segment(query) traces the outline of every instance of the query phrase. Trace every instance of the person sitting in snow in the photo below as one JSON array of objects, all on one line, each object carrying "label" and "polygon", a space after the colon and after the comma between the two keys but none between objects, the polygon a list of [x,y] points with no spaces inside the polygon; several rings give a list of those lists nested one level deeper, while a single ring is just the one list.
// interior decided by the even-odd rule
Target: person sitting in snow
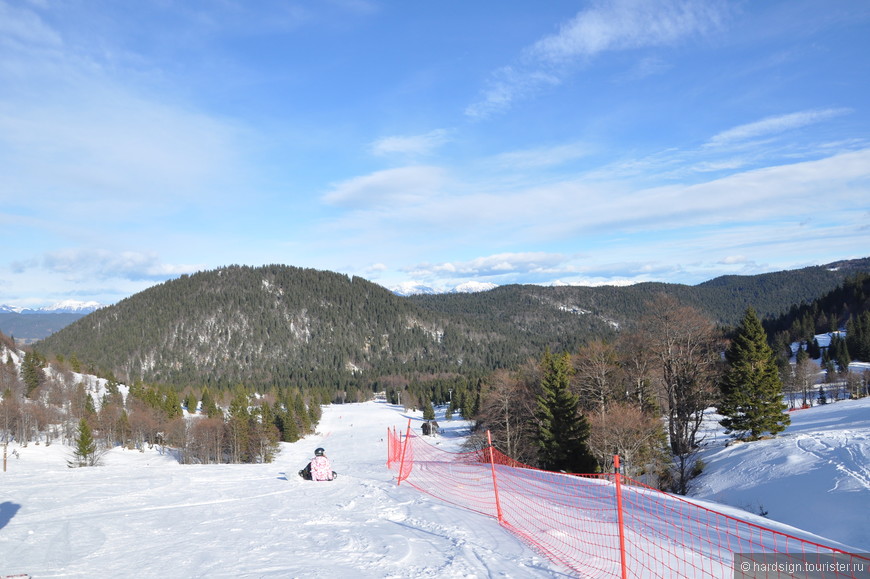
[{"label": "person sitting in snow", "polygon": [[316,448],[315,455],[304,469],[298,473],[304,480],[325,481],[329,481],[333,480],[337,477],[337,473],[332,469],[330,460],[326,456],[323,448]]}]

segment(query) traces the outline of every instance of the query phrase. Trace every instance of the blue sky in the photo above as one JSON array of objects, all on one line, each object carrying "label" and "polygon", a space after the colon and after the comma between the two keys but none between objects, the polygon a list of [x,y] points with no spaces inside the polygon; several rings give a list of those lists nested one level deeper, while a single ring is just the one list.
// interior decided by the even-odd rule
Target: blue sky
[{"label": "blue sky", "polygon": [[410,281],[442,289],[466,282],[602,284],[653,280],[693,284],[724,274],[752,274],[870,256],[870,2],[850,1],[683,2],[674,0],[417,2],[360,0],[244,1],[0,0],[0,225],[4,250],[0,265],[0,303],[32,308],[67,299],[112,303],[171,277],[232,264],[287,264],[359,275],[390,288]]}]

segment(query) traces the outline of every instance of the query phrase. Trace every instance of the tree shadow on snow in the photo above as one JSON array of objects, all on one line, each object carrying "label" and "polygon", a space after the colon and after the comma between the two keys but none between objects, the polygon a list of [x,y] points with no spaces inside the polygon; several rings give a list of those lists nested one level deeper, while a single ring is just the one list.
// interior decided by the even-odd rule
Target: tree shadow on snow
[{"label": "tree shadow on snow", "polygon": [[16,514],[21,507],[21,505],[7,501],[7,502],[0,503],[0,529],[6,526]]}]

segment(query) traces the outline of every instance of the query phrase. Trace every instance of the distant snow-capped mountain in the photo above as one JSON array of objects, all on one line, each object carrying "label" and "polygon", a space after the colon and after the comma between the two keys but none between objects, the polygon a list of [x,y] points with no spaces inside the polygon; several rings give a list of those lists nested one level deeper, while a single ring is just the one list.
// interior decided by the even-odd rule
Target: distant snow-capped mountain
[{"label": "distant snow-capped mountain", "polygon": [[450,288],[437,289],[417,282],[409,281],[387,288],[395,294],[403,296],[418,295],[422,294],[427,295],[447,293],[470,293],[488,291],[499,286],[493,283],[473,281],[466,282]]},{"label": "distant snow-capped mountain", "polygon": [[392,292],[397,295],[404,296],[424,294],[429,295],[438,293],[442,293],[429,286],[424,285],[416,282],[403,282],[399,284],[388,288]]},{"label": "distant snow-capped mountain", "polygon": [[499,286],[497,284],[486,282],[469,281],[456,286],[451,290],[449,290],[449,293],[471,293],[488,291]]},{"label": "distant snow-capped mountain", "polygon": [[64,313],[87,314],[105,306],[95,301],[62,300],[52,305],[36,309],[18,307],[6,305],[0,305],[0,313],[40,314]]}]

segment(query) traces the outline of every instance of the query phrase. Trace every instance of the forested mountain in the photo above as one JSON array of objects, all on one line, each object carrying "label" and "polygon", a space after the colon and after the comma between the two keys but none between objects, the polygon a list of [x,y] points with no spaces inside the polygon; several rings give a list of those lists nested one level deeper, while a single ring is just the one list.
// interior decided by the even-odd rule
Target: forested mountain
[{"label": "forested mountain", "polygon": [[447,315],[418,305],[364,279],[323,271],[276,265],[258,268],[234,266],[170,280],[87,316],[37,344],[40,353],[73,356],[102,374],[112,372],[121,380],[224,387],[240,384],[269,386],[326,385],[336,387],[384,375],[485,370],[518,363],[550,346],[577,345],[585,335],[610,331],[604,321],[555,310],[549,312],[548,327],[542,326],[538,315],[524,323],[520,312],[515,321],[506,324],[491,314],[478,319]]},{"label": "forested mountain", "polygon": [[870,274],[858,273],[833,290],[809,303],[793,306],[788,312],[777,318],[767,321],[766,330],[769,336],[774,337],[780,346],[797,341],[811,342],[816,334],[846,330],[845,345],[847,349],[847,359],[866,361],[870,361]]},{"label": "forested mountain", "polygon": [[[554,321],[543,312],[556,308],[596,317],[619,326],[629,324],[643,313],[647,303],[657,294],[666,293],[675,297],[682,303],[698,308],[719,324],[733,326],[739,322],[748,306],[752,306],[761,318],[777,317],[787,312],[791,306],[804,304],[834,289],[848,277],[858,272],[870,272],[870,258],[750,276],[722,276],[695,286],[649,282],[622,287],[608,286],[594,287],[572,286],[549,287],[530,285],[502,286],[491,291],[471,294],[416,295],[408,298],[416,304],[448,314],[479,317],[491,316],[503,320],[522,313],[523,318],[537,318],[543,328]],[[537,311],[531,315],[529,309]]]},{"label": "forested mountain", "polygon": [[323,386],[339,388],[376,383],[380,377],[395,375],[478,374],[518,364],[545,351],[575,350],[591,338],[608,338],[640,316],[647,302],[663,291],[704,312],[721,324],[734,325],[751,304],[762,318],[780,315],[793,304],[804,304],[833,289],[854,271],[870,271],[870,260],[858,260],[835,268],[824,266],[753,276],[727,276],[695,286],[649,283],[625,287],[547,287],[528,285],[501,286],[488,292],[402,297],[366,280],[330,272],[279,265],[259,267],[233,266],[187,276],[160,284],[81,319],[39,343],[36,348],[45,355],[73,356],[94,370],[131,382],[138,380],[182,386]]}]

